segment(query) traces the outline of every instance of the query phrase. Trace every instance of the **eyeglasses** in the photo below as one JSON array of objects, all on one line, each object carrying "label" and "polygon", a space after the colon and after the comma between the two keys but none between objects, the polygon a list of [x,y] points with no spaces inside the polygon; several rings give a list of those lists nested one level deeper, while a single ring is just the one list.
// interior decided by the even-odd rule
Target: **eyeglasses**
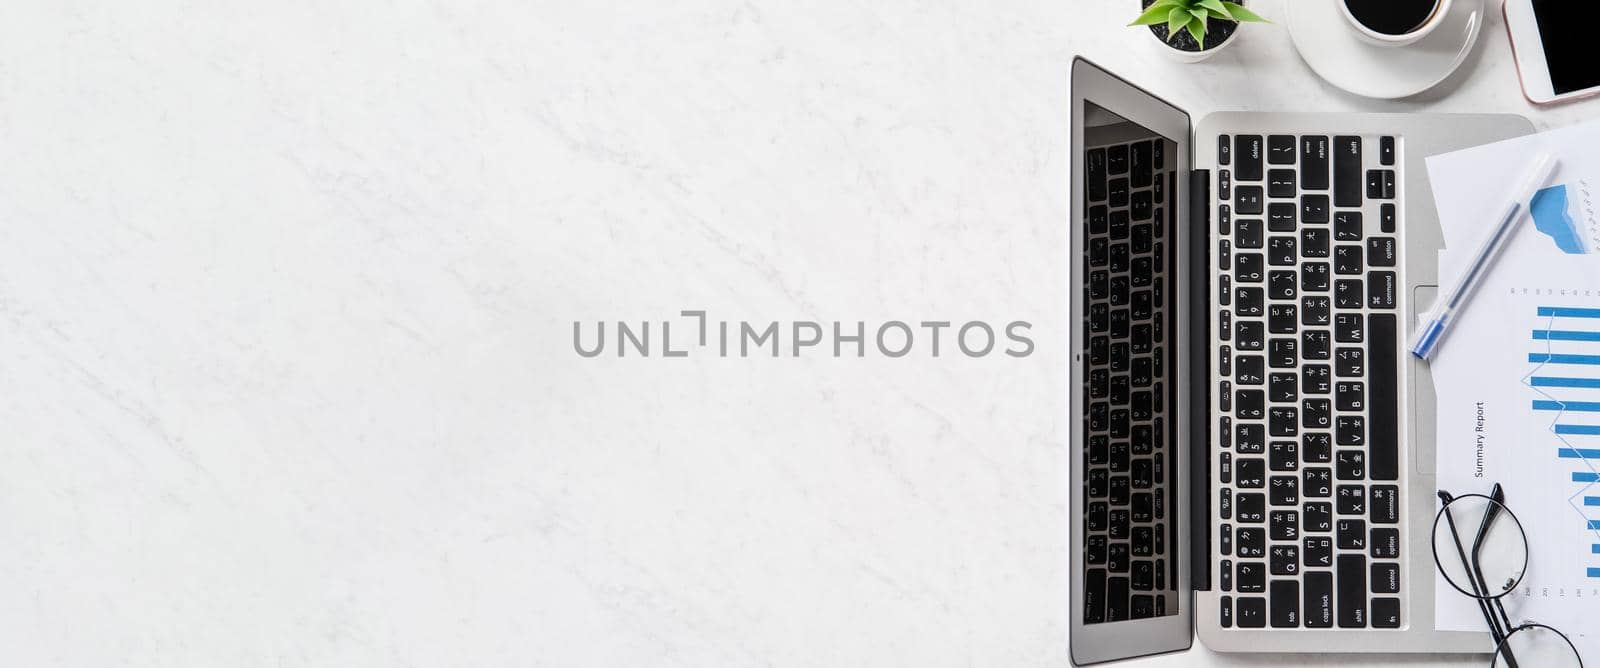
[{"label": "eyeglasses", "polygon": [[[1502,487],[1496,482],[1489,495],[1475,494],[1456,496],[1442,490],[1437,493],[1443,505],[1435,519],[1432,531],[1434,560],[1438,569],[1456,590],[1476,600],[1496,647],[1490,666],[1510,668],[1581,668],[1583,663],[1575,647],[1565,634],[1547,625],[1526,621],[1513,626],[1500,599],[1517,588],[1528,568],[1529,544],[1520,522],[1506,506]],[[1476,527],[1469,543],[1463,540],[1462,528],[1471,529],[1475,523]]]}]

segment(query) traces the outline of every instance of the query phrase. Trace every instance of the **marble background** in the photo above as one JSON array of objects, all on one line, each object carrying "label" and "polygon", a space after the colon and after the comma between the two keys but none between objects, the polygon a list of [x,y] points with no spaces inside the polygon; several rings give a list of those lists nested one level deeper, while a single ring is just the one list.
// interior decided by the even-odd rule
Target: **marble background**
[{"label": "marble background", "polygon": [[[1513,111],[1551,128],[1598,115],[1600,102],[1536,111],[1522,101],[1497,15],[1483,35],[1482,55],[1442,92],[1395,104],[1354,99],[1320,83],[1297,58],[1281,25],[1247,27],[1242,43],[1205,65],[1176,65],[1130,29],[1133,0],[524,2],[386,0],[240,2],[18,0],[0,16],[0,438],[0,652],[15,666],[1028,666],[1066,665],[1064,236],[1068,195],[1066,106],[1069,60],[1082,53],[1192,109]],[[730,320],[1031,320],[1038,349],[1031,357],[790,358],[580,358],[571,347],[572,322],[669,319],[685,308]],[[1200,649],[1142,665],[1274,665],[1285,657],[1224,657]],[[1293,662],[1329,666],[1345,659],[1294,657]]]}]

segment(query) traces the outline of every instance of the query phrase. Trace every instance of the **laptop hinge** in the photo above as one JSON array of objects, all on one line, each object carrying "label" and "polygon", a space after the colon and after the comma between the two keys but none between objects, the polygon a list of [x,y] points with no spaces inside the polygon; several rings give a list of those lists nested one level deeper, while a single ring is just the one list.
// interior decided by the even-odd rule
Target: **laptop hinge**
[{"label": "laptop hinge", "polygon": [[1182,350],[1188,351],[1189,397],[1187,427],[1189,448],[1189,544],[1191,586],[1195,590],[1210,590],[1210,544],[1211,510],[1210,506],[1211,446],[1209,439],[1210,409],[1209,355],[1211,350],[1209,331],[1209,244],[1211,225],[1210,170],[1194,169],[1189,172],[1188,223],[1182,233],[1188,235],[1188,298],[1189,340],[1182,342]]}]

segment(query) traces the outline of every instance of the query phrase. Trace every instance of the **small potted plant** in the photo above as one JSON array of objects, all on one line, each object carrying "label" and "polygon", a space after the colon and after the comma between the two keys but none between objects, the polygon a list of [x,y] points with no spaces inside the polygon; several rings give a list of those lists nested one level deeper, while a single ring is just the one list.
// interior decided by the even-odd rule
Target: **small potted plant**
[{"label": "small potted plant", "polygon": [[1129,26],[1147,26],[1151,32],[1165,44],[1165,50],[1181,61],[1196,62],[1203,60],[1230,44],[1240,22],[1268,22],[1236,1],[1228,0],[1140,0],[1144,10]]}]

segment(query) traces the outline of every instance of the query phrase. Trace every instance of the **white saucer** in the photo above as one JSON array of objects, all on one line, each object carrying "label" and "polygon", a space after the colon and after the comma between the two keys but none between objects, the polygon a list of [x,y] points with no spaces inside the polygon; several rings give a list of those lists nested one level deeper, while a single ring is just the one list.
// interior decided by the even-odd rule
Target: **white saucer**
[{"label": "white saucer", "polygon": [[1446,79],[1469,56],[1486,18],[1482,0],[1455,0],[1443,23],[1419,42],[1402,47],[1382,47],[1360,40],[1337,4],[1343,0],[1290,0],[1285,2],[1286,24],[1294,44],[1303,59],[1317,74],[1334,86],[1364,97],[1391,99],[1410,96],[1426,91]]}]

